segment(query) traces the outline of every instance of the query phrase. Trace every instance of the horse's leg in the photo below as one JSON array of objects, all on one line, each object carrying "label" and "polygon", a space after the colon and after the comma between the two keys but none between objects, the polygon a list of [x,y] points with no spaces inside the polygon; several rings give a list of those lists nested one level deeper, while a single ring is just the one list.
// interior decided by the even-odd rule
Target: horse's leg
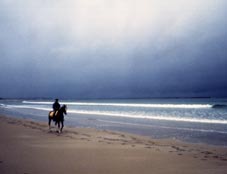
[{"label": "horse's leg", "polygon": [[61,126],[62,124],[61,129],[61,133],[62,131],[64,126],[64,122],[65,121],[61,120]]},{"label": "horse's leg", "polygon": [[49,118],[48,126],[49,124],[49,129],[51,129],[51,119],[49,115],[48,120]]},{"label": "horse's leg", "polygon": [[58,121],[55,115],[55,127],[58,123]]},{"label": "horse's leg", "polygon": [[60,120],[57,120],[57,128],[58,126],[57,132],[60,133]]}]

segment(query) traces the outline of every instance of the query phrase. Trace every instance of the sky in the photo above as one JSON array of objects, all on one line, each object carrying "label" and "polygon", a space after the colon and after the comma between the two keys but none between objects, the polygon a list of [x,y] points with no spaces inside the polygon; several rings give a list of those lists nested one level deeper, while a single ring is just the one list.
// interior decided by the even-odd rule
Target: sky
[{"label": "sky", "polygon": [[38,0],[34,1],[22,0],[0,0],[0,97],[9,98],[68,98],[72,99],[95,98],[139,98],[162,97],[227,97],[227,29],[226,10],[227,0],[173,0],[169,1],[159,0],[50,0]]}]

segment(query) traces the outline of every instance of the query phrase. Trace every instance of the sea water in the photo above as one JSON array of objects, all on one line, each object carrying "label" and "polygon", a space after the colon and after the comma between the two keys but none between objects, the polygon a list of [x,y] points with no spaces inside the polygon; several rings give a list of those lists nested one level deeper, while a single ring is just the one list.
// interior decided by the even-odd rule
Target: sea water
[{"label": "sea water", "polygon": [[[60,104],[66,104],[68,108],[67,110],[68,114],[65,118],[65,124],[69,126],[89,127],[110,130],[121,131],[158,138],[164,138],[177,139],[197,143],[204,143],[227,146],[227,99],[200,99],[139,99],[117,100],[64,100],[60,101]],[[0,113],[12,116],[43,121],[47,121],[48,112],[52,110],[53,101],[49,100],[0,100]]]}]

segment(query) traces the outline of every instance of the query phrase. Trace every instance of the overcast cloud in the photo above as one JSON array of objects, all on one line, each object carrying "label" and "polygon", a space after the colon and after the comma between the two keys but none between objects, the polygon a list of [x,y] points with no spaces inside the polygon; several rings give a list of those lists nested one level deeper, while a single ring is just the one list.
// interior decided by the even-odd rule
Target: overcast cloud
[{"label": "overcast cloud", "polygon": [[35,1],[21,0],[0,0],[0,77],[1,81],[0,90],[0,97],[48,97],[71,98],[99,98],[158,97],[197,97],[201,96],[222,97],[227,97],[227,34],[226,29],[227,23],[226,14],[227,0],[173,0],[169,1],[159,0],[63,0],[39,0]]}]

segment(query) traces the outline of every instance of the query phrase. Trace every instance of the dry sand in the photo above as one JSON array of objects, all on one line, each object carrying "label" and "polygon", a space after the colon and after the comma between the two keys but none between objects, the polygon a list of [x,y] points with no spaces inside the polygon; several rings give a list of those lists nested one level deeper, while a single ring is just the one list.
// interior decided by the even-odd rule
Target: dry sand
[{"label": "dry sand", "polygon": [[212,174],[227,174],[227,148],[222,147],[184,143],[172,140],[155,140],[145,137],[128,134],[124,133],[98,130],[85,128],[65,128],[63,133],[59,134],[54,131],[49,131],[46,123],[0,116],[0,174],[49,174],[53,173],[76,174],[159,174]]}]

